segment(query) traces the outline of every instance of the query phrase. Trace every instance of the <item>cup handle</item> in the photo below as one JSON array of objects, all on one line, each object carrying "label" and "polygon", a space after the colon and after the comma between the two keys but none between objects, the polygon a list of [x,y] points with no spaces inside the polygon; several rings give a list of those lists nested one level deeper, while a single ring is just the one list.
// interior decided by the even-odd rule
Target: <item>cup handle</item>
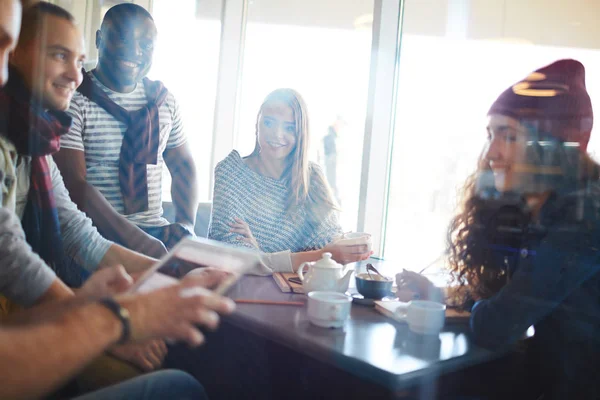
[{"label": "cup handle", "polygon": [[297,271],[297,274],[301,282],[305,281],[304,280],[304,275],[303,270],[305,265],[309,265],[310,268],[310,263],[308,262],[303,262],[299,267]]},{"label": "cup handle", "polygon": [[398,320],[406,322],[407,320],[407,313],[409,305],[410,304],[399,304],[394,313],[395,316]]},{"label": "cup handle", "polygon": [[332,305],[330,308],[330,314],[329,316],[331,320],[336,320],[338,316],[341,309],[341,306],[339,305]]}]

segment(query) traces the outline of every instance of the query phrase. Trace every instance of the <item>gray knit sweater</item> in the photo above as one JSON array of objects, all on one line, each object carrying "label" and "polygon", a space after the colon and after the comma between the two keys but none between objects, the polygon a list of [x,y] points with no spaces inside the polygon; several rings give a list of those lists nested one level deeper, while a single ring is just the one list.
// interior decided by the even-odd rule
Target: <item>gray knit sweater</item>
[{"label": "gray knit sweater", "polygon": [[[216,166],[212,214],[209,229],[209,238],[240,246],[251,246],[245,242],[238,240],[239,234],[229,232],[229,225],[236,217],[246,222],[259,245],[262,252],[271,253],[285,251],[298,252],[322,248],[342,233],[336,213],[333,209],[320,221],[312,221],[306,209],[299,209],[291,216],[286,213],[285,207],[289,194],[289,189],[285,182],[258,174],[246,165],[237,151],[233,150],[229,155]],[[316,163],[310,163],[311,176],[313,171],[320,168]]]}]

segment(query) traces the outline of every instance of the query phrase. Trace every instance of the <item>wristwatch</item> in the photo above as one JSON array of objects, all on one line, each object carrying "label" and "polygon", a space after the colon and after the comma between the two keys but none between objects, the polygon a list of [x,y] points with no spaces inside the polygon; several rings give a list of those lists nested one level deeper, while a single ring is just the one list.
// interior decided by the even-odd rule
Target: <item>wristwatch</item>
[{"label": "wristwatch", "polygon": [[128,310],[112,298],[106,298],[99,300],[99,303],[107,308],[118,318],[121,323],[122,327],[122,331],[121,336],[117,343],[118,344],[123,344],[127,342],[130,338],[131,330],[130,315]]}]

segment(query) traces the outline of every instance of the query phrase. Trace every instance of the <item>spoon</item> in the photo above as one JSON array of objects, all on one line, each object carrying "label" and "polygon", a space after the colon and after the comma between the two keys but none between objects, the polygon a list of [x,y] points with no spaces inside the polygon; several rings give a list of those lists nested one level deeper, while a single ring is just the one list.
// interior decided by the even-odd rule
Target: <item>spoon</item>
[{"label": "spoon", "polygon": [[420,274],[422,274],[428,269],[439,261],[440,259],[448,254],[448,251],[446,250],[443,252],[434,260],[418,272]]},{"label": "spoon", "polygon": [[367,264],[367,272],[370,280],[373,280],[373,277],[371,275],[370,268],[368,268],[372,265],[371,264]]},{"label": "spoon", "polygon": [[383,275],[370,263],[368,263],[366,267],[370,278],[372,279],[370,272],[371,271],[375,272],[385,280],[387,281],[389,279]]}]

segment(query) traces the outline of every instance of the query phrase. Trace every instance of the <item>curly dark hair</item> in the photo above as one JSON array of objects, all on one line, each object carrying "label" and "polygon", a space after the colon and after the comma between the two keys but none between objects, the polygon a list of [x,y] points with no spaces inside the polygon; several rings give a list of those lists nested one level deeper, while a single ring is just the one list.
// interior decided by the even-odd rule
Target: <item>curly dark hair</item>
[{"label": "curly dark hair", "polygon": [[[462,197],[457,213],[450,223],[447,234],[448,265],[453,281],[460,287],[451,301],[460,306],[465,306],[473,300],[489,298],[499,291],[506,283],[509,276],[506,268],[502,265],[498,265],[498,259],[493,257],[489,246],[500,245],[504,247],[520,248],[522,236],[517,235],[501,237],[490,235],[489,227],[481,226],[489,215],[485,215],[489,210],[489,199],[481,195],[481,182],[484,177],[491,172],[489,165],[480,157],[478,168],[476,172],[469,176],[462,190]],[[576,161],[579,165],[570,165],[569,168],[577,169],[577,175],[569,178],[570,183],[569,187],[575,189],[585,187],[592,181],[598,181],[600,174],[600,166],[585,153],[581,153]],[[531,214],[523,213],[520,220],[512,220],[513,224],[527,225],[531,220]]]}]

